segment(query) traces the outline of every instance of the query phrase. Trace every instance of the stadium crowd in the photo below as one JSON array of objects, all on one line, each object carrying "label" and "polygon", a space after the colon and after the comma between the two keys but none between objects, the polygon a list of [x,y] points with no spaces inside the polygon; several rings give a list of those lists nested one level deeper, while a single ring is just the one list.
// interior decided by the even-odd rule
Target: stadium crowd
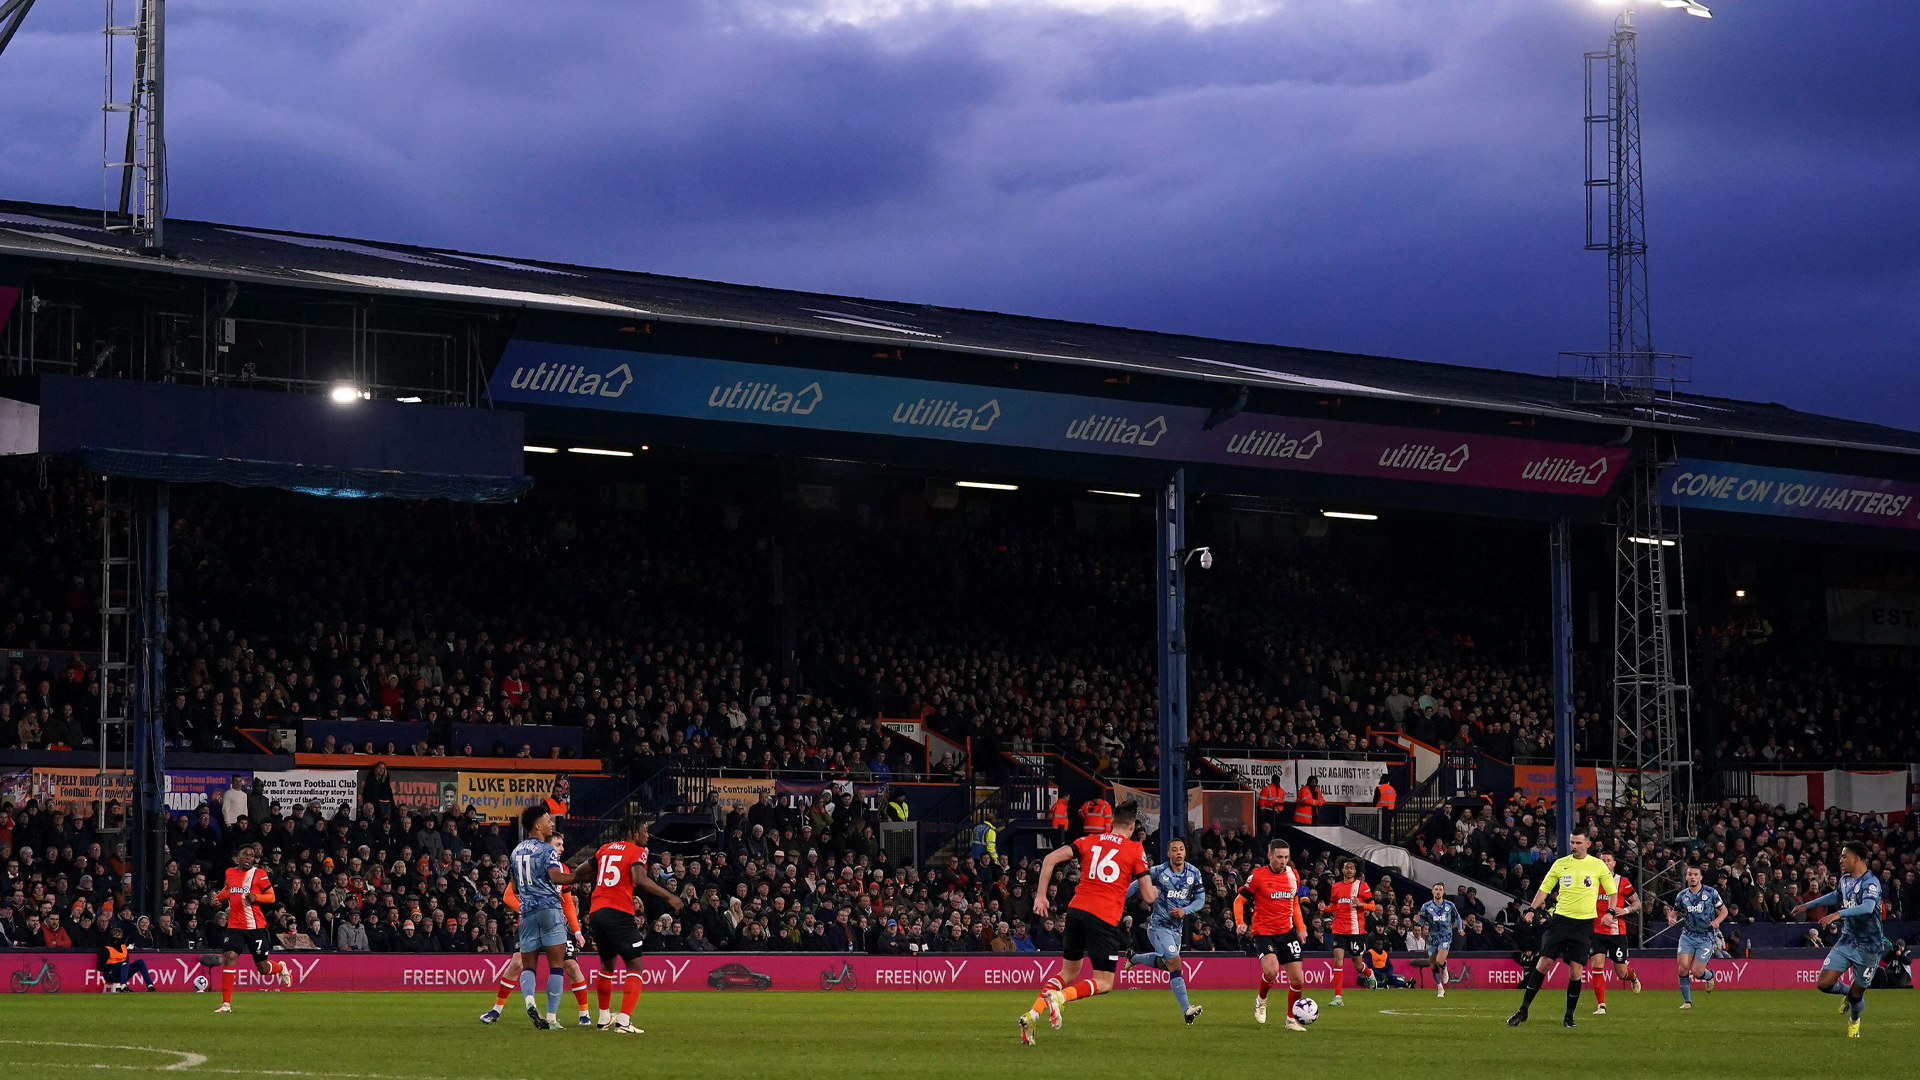
[{"label": "stadium crowd", "polygon": [[[1105,777],[1151,777],[1156,767],[1148,563],[1113,535],[1080,535],[1048,518],[928,521],[923,507],[853,524],[799,524],[773,544],[759,503],[662,499],[646,514],[587,498],[532,498],[516,506],[356,505],[274,493],[183,489],[175,503],[168,737],[182,749],[246,751],[244,730],[288,728],[311,750],[491,756],[523,753],[516,725],[578,726],[587,753],[636,778],[676,755],[751,770],[870,780],[961,768],[880,726],[879,716],[914,718],[973,746],[976,767],[992,769],[1000,751],[1050,747]],[[1519,599],[1336,551],[1222,543],[1235,576],[1194,585],[1193,731],[1196,745],[1359,753],[1380,730],[1520,761],[1549,754],[1547,682]],[[206,948],[219,940],[209,887],[241,844],[259,842],[282,893],[275,919],[320,949],[501,951],[514,926],[503,896],[508,835],[469,816],[370,808],[335,821],[238,797],[174,820],[162,917],[127,922],[127,859],[116,806],[105,827],[42,807],[11,807],[1,820],[0,932],[12,943],[93,943],[118,923],[136,946]],[[704,849],[668,854],[654,871],[690,902],[677,918],[653,913],[653,948],[839,948],[885,952],[1052,948],[1060,927],[1031,915],[1036,865],[1018,860],[891,867],[864,813],[829,798],[808,807],[752,806]],[[1827,668],[1779,663],[1777,642],[1734,625],[1702,634],[1701,653],[1713,666],[1711,761],[1905,760],[1915,756],[1914,702],[1891,687],[1846,685]],[[86,649],[99,625],[86,573],[98,549],[99,499],[76,472],[0,472],[0,507],[26,525],[0,536],[0,645],[39,650]],[[1696,841],[1654,858],[1706,857],[1743,917],[1772,918],[1828,880],[1836,847],[1862,826],[1732,802],[1702,817]],[[1414,842],[1426,856],[1522,896],[1547,860],[1551,813],[1520,801],[1431,822]],[[77,660],[11,665],[0,677],[0,743],[23,749],[89,747],[96,729],[97,674]],[[1263,847],[1260,836],[1205,833],[1196,848],[1215,908],[1191,923],[1189,948],[1235,947],[1223,908]],[[330,746],[298,733],[302,718],[423,720],[429,735],[413,745]],[[1903,913],[1915,902],[1912,828],[1871,832]],[[1469,942],[1506,949],[1516,920],[1462,893]],[[1379,931],[1407,942],[1416,900],[1383,879]],[[1319,903],[1336,868],[1316,852],[1308,862],[1310,931],[1325,939]],[[1582,754],[1596,753],[1607,736],[1602,710],[1589,695],[1577,704]],[[797,663],[783,670],[774,593],[793,598]],[[1636,843],[1637,822],[1593,811],[1605,845]],[[488,745],[452,744],[453,723],[497,725]]]}]

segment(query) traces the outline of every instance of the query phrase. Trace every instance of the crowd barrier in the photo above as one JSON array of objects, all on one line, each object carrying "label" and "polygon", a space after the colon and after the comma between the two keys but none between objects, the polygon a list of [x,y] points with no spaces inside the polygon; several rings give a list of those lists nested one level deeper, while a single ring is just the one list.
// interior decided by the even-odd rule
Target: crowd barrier
[{"label": "crowd barrier", "polygon": [[[745,992],[776,990],[1031,990],[1060,969],[1061,958],[1036,954],[952,954],[921,957],[785,953],[765,954],[709,953],[648,956],[642,974],[646,989]],[[399,991],[462,990],[488,995],[509,959],[504,955],[275,953],[289,964],[297,991]],[[104,988],[90,953],[12,952],[2,962],[15,992],[46,992],[56,981],[60,992],[99,992]],[[1718,960],[1711,963],[1721,989],[1786,989],[1812,986],[1825,954],[1809,951],[1803,958]],[[1258,960],[1234,954],[1198,954],[1182,959],[1190,988],[1250,990],[1259,980]],[[1508,958],[1468,956],[1453,958],[1454,985],[1464,988],[1515,988],[1521,983],[1521,968]],[[216,991],[219,971],[202,967],[198,953],[143,953],[162,991],[192,992],[196,975],[207,975]],[[1164,988],[1168,976],[1158,969],[1130,968],[1118,974],[1120,988]],[[1636,956],[1643,973],[1658,985],[1672,972],[1670,953]],[[1304,963],[1309,990],[1331,987],[1332,961],[1316,958]],[[242,990],[262,990],[268,984],[244,959],[240,966]],[[1395,972],[1410,977],[1417,972],[1404,957],[1395,959]],[[1564,970],[1557,967],[1547,985],[1564,986]],[[592,957],[582,956],[582,967],[591,972],[597,965]]]}]

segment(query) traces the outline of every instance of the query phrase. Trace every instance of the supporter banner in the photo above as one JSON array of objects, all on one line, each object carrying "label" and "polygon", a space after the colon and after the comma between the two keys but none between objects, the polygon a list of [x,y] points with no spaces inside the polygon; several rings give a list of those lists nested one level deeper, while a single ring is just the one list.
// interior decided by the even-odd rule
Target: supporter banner
[{"label": "supporter banner", "polygon": [[1660,481],[1661,498],[1666,505],[1920,530],[1920,483],[1698,459],[1682,458],[1663,472]]},{"label": "supporter banner", "polygon": [[1220,757],[1208,756],[1205,760],[1213,766],[1236,776],[1252,790],[1257,791],[1271,780],[1277,780],[1291,798],[1297,787],[1293,759],[1260,759],[1240,757]]},{"label": "supporter banner", "polygon": [[[1514,765],[1513,770],[1514,790],[1529,799],[1542,797],[1552,800],[1555,795],[1555,768],[1550,765]],[[1575,767],[1574,800],[1577,804],[1589,798],[1598,798],[1596,769],[1592,767]]]},{"label": "supporter banner", "polygon": [[169,770],[166,775],[165,804],[170,815],[178,816],[191,814],[201,805],[216,806],[220,795],[228,788],[233,776],[238,775],[250,781],[253,773],[243,770]]},{"label": "supporter banner", "polygon": [[[1150,834],[1158,834],[1162,810],[1161,799],[1158,789],[1142,789],[1115,782],[1113,786],[1112,803],[1116,806],[1127,801],[1134,801],[1139,805],[1140,822]],[[1203,800],[1204,789],[1197,785],[1188,789],[1188,829],[1196,831],[1203,828],[1205,819]]]},{"label": "supporter banner", "polygon": [[1830,641],[1860,644],[1920,647],[1920,594],[1863,590],[1827,589],[1826,596],[1828,633]]},{"label": "supporter banner", "polygon": [[801,807],[807,806],[822,793],[829,793],[836,801],[845,796],[858,797],[866,810],[879,812],[888,785],[877,783],[842,780],[815,782],[778,780],[773,783],[776,797],[783,805]]},{"label": "supporter banner", "polygon": [[1751,776],[1753,796],[1763,802],[1793,811],[1804,805],[1817,813],[1833,807],[1852,814],[1904,814],[1908,809],[1910,784],[1909,771],[1884,771],[1880,772],[1826,770],[1813,772],[1755,772]]},{"label": "supporter banner", "polygon": [[1252,832],[1255,827],[1256,800],[1253,791],[1228,791],[1206,790],[1197,801],[1202,813],[1201,827],[1222,831]]},{"label": "supporter banner", "polygon": [[394,797],[394,805],[399,808],[436,812],[459,809],[458,774],[452,771],[391,770],[388,775]]},{"label": "supporter banner", "polygon": [[[1303,787],[1310,777],[1316,779],[1320,791],[1329,803],[1371,805],[1375,800],[1375,792],[1390,765],[1385,762],[1358,760],[1330,760],[1300,759],[1295,763],[1297,783]],[[1298,788],[1289,788],[1289,794],[1295,794]]]},{"label": "supporter banner", "polygon": [[270,801],[279,803],[284,811],[290,812],[294,804],[317,809],[323,817],[331,817],[343,806],[350,817],[358,813],[359,773],[354,770],[330,770],[298,769],[278,772],[255,772],[254,777],[261,781],[263,793]]},{"label": "supporter banner", "polygon": [[[1592,497],[1608,492],[1630,450],[1450,431],[1246,413],[1213,423],[1209,408],[645,353],[516,339],[510,343],[491,380],[492,400],[832,431],[938,439],[973,444],[1084,452],[1171,461],[1197,461],[1301,472],[1408,480]],[[1308,389],[1340,391],[1348,385],[1312,383]]]},{"label": "supporter banner", "polygon": [[33,798],[33,771],[29,768],[0,769],[0,804],[22,805],[29,799]]},{"label": "supporter banner", "polygon": [[551,774],[477,772],[461,771],[458,775],[457,801],[460,809],[474,808],[485,821],[504,824],[517,822],[522,811],[529,805],[551,796],[556,788],[556,776]]},{"label": "supporter banner", "polygon": [[924,724],[918,721],[888,719],[882,718],[880,722],[882,726],[893,733],[904,737],[924,746],[927,740],[927,734]]},{"label": "supporter banner", "polygon": [[132,788],[131,774],[108,771],[104,780],[104,796],[102,776],[99,769],[74,769],[37,767],[32,770],[32,796],[44,804],[71,814],[89,812],[91,803],[98,799],[117,800],[125,807],[131,802]]},{"label": "supporter banner", "polygon": [[[950,955],[923,957],[879,957],[860,954],[707,954],[647,955],[642,972],[643,985],[650,991],[672,990],[732,992],[870,990],[1002,990],[1030,995],[1045,979],[1060,972],[1061,958],[1036,954]],[[503,955],[429,954],[356,954],[276,952],[289,966],[295,991],[389,991],[458,990],[489,998],[510,957]],[[1710,963],[1720,989],[1793,989],[1813,986],[1825,954],[1810,949],[1803,959],[1716,960]],[[1181,961],[1190,989],[1245,991],[1259,982],[1259,961],[1236,954],[1196,954]],[[13,952],[3,966],[33,975],[45,961],[59,974],[62,993],[98,993],[104,990],[91,952],[36,953]],[[146,953],[160,991],[192,993],[195,976],[219,972],[203,967],[195,953]],[[1515,988],[1523,971],[1508,958],[1457,957],[1469,971],[1451,984],[1461,988]],[[1168,976],[1161,970],[1134,966],[1116,976],[1116,988],[1164,991]],[[1302,964],[1308,990],[1320,991],[1332,986],[1331,959],[1314,957]],[[237,986],[243,991],[265,988],[267,981],[243,963]],[[1417,971],[1403,954],[1395,956],[1395,973],[1413,978]],[[1557,965],[1546,985],[1564,987],[1565,968]],[[1348,993],[1373,993],[1367,1000],[1391,1001],[1391,991],[1361,992],[1349,986]],[[597,967],[597,958],[581,955],[581,967],[590,972]]]},{"label": "supporter banner", "polygon": [[776,782],[769,778],[714,778],[708,781],[708,788],[717,800],[722,811],[744,810],[758,802],[762,795],[774,794]]}]

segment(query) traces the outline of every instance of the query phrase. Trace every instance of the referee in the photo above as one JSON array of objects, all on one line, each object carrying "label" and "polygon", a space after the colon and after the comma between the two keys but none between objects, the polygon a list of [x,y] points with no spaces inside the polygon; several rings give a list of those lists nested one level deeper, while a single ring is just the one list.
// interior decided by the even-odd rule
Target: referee
[{"label": "referee", "polygon": [[1584,830],[1575,829],[1570,837],[1571,853],[1554,861],[1532,902],[1532,908],[1545,908],[1550,895],[1558,891],[1551,915],[1541,933],[1538,959],[1523,981],[1524,998],[1520,1009],[1507,1020],[1509,1026],[1517,1027],[1528,1019],[1528,1010],[1556,961],[1564,962],[1568,969],[1567,1000],[1564,1027],[1575,1027],[1574,1014],[1581,991],[1583,972],[1593,951],[1591,937],[1601,893],[1610,898],[1610,907],[1617,907],[1617,885],[1603,861],[1588,854],[1590,841]]}]

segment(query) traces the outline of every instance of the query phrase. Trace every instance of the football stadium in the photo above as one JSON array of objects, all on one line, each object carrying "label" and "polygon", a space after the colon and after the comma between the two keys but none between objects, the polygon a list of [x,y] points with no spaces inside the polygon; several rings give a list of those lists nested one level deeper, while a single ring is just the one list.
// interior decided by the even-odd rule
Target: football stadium
[{"label": "football stadium", "polygon": [[[1630,214],[1612,219],[1615,341],[1554,376],[745,285],[165,215],[145,134],[129,123],[125,212],[0,200],[0,966],[0,1063],[26,1077],[110,1071],[384,1080],[559,1080],[636,1068],[723,1078],[802,1073],[952,1077],[1084,1068],[1253,1075],[1305,1063],[1367,1077],[1551,1069],[1573,1078],[1697,1069],[1785,1078],[1900,1066],[1920,1040],[1908,942],[1920,932],[1920,432],[1689,390],[1642,335],[1645,263]],[[1598,197],[1638,204],[1638,146],[1614,84],[1600,137],[1637,155]],[[1600,57],[1601,71],[1631,74],[1631,20]],[[0,50],[27,8],[0,3]]]}]

